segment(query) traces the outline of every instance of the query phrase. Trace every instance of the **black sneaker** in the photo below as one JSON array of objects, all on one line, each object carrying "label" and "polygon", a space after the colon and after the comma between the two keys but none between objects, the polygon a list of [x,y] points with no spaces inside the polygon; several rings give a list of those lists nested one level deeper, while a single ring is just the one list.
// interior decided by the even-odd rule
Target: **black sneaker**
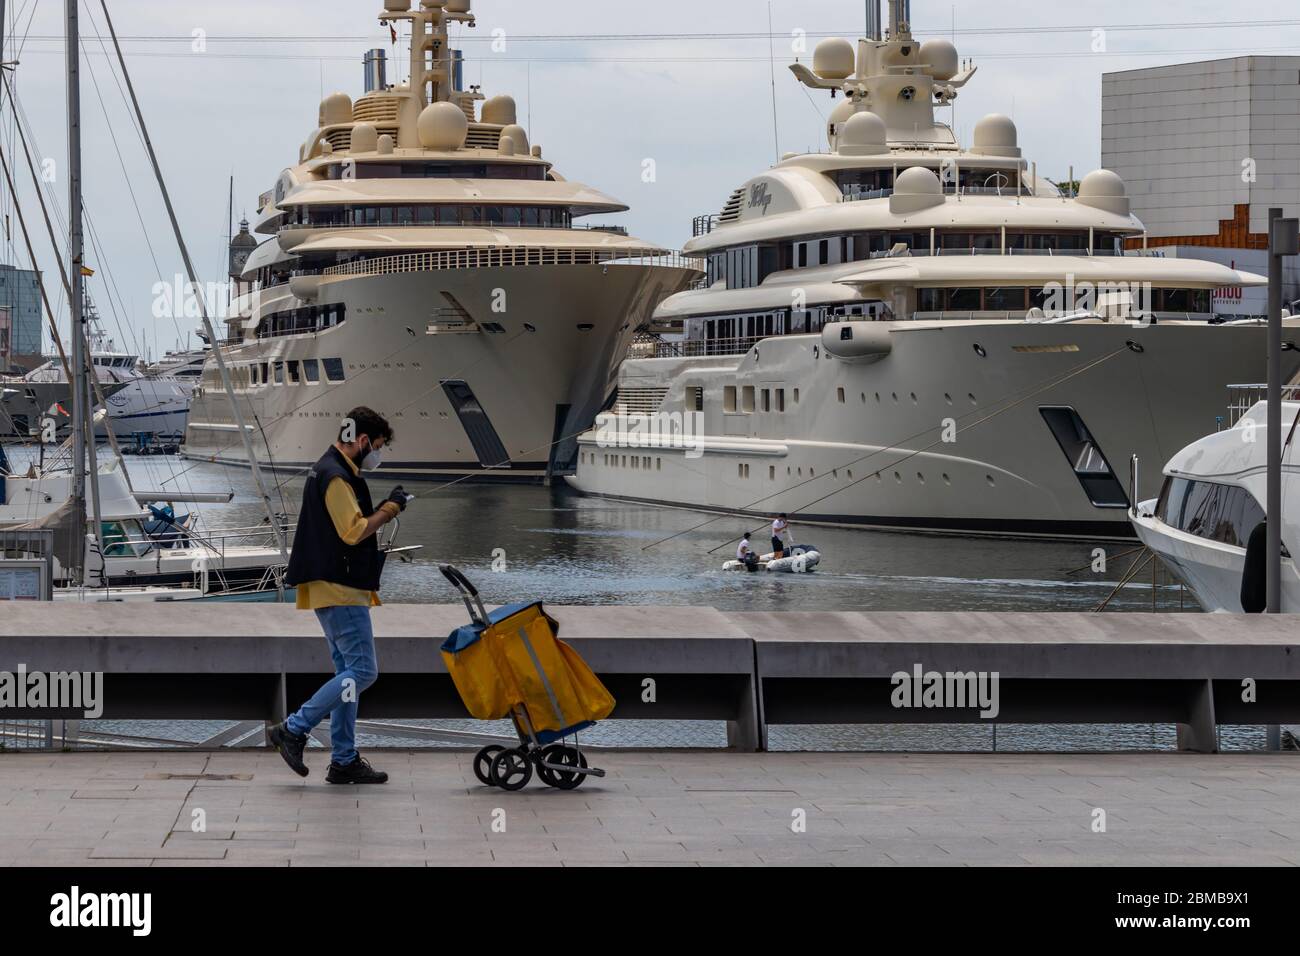
[{"label": "black sneaker", "polygon": [[303,754],[308,742],[307,736],[294,734],[283,723],[271,727],[268,733],[268,739],[271,746],[280,754],[291,769],[300,776],[305,777],[310,773],[303,760]]},{"label": "black sneaker", "polygon": [[331,784],[382,784],[388,782],[388,777],[386,773],[374,770],[364,758],[358,756],[352,763],[340,766],[332,761],[329,767],[326,781]]}]

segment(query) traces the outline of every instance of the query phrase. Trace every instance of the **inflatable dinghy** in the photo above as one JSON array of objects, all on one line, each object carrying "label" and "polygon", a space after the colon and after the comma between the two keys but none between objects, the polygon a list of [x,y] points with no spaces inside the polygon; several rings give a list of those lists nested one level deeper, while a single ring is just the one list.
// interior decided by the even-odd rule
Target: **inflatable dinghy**
[{"label": "inflatable dinghy", "polygon": [[774,559],[774,552],[761,556],[756,563],[750,564],[735,559],[725,562],[722,570],[733,571],[762,571],[788,573],[809,573],[820,564],[821,553],[813,545],[796,545],[780,559]]}]

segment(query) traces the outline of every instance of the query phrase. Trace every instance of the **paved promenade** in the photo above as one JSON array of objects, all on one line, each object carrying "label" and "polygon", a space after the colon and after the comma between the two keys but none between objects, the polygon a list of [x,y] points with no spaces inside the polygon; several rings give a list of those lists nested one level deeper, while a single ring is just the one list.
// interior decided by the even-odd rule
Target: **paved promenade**
[{"label": "paved promenade", "polygon": [[[0,754],[0,865],[567,865],[861,865],[1194,864],[1300,865],[1300,755],[934,755],[764,754],[612,751],[591,755],[611,775],[566,794],[534,784],[514,795],[478,785],[467,753],[373,752],[373,762],[393,776],[387,787],[341,788],[324,785],[325,757],[314,753],[308,782],[294,777],[273,753]],[[1096,809],[1105,810],[1106,833],[1092,832]],[[198,810],[206,821],[206,833],[191,832]],[[805,833],[791,830],[799,818],[807,821]]]}]

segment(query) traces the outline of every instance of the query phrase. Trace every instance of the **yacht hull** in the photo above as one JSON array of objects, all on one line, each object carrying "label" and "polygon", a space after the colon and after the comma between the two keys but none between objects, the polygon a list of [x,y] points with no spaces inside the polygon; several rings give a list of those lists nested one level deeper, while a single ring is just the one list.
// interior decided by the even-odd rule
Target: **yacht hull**
[{"label": "yacht hull", "polygon": [[[620,436],[633,422],[626,416],[582,437],[578,470],[568,483],[589,494],[754,517],[788,512],[797,522],[977,535],[1132,538],[1127,516],[1128,462],[1132,454],[1148,465],[1140,474],[1139,498],[1158,493],[1161,462],[1226,418],[1227,386],[1263,379],[1265,329],[1174,322],[1145,328],[1100,322],[1052,325],[1015,322],[894,323],[884,355],[846,361],[827,354],[819,336],[785,336],[764,340],[742,358],[655,359],[626,362],[620,382],[624,390],[664,388],[663,412],[682,412],[700,401],[691,388],[703,388],[702,432],[692,440]],[[1074,462],[1043,414],[1052,408],[1072,410],[1107,460],[1121,501],[1098,507],[1077,476]],[[754,388],[754,412],[744,412],[746,388]],[[1285,374],[1293,374],[1300,362],[1287,351]],[[786,410],[775,409],[778,389]],[[772,410],[762,410],[766,389]]]},{"label": "yacht hull", "polygon": [[[614,390],[618,362],[659,301],[683,287],[696,274],[687,268],[612,263],[604,265],[457,269],[326,280],[319,286],[319,302],[344,305],[345,322],[315,334],[266,338],[227,348],[222,355],[236,371],[237,392],[262,468],[296,472],[308,468],[335,439],[347,411],[365,405],[387,417],[397,433],[382,470],[396,478],[433,480],[466,477],[489,481],[537,481],[572,469],[576,437],[589,427]],[[248,464],[211,359],[192,405],[183,453],[188,458],[238,465]],[[328,358],[342,360],[346,380],[248,386],[238,370],[257,364]],[[451,302],[459,306],[475,331],[431,331],[431,324],[446,316]],[[263,291],[261,311],[274,311],[302,304],[285,293],[280,300]],[[462,382],[471,400],[458,406],[445,385]],[[507,461],[476,444],[471,431],[490,444],[494,433]],[[492,324],[500,331],[476,330]]]}]

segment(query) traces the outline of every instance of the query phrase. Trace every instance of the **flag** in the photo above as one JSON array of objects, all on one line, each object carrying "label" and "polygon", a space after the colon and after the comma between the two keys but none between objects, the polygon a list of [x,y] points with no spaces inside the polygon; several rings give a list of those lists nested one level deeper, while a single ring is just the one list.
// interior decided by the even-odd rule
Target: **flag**
[{"label": "flag", "polygon": [[390,24],[390,30],[392,39],[392,43],[395,44],[398,42],[398,34],[396,29],[394,25]]},{"label": "flag", "polygon": [[82,277],[92,277],[96,274],[94,270],[88,267],[83,265],[81,268],[81,273]]}]

